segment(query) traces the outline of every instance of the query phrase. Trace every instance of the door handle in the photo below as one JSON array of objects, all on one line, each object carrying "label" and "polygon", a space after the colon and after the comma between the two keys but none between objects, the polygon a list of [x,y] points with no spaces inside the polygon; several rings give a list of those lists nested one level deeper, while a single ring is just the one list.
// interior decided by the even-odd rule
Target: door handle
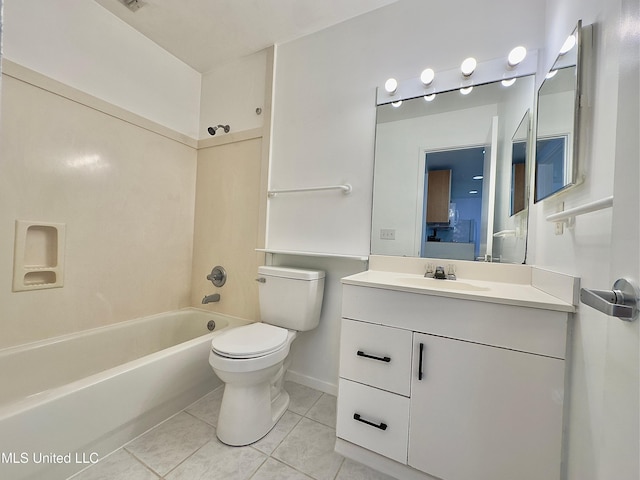
[{"label": "door handle", "polygon": [[640,295],[638,288],[634,283],[623,278],[614,281],[613,290],[594,290],[582,288],[580,292],[580,298],[581,302],[597,310],[610,316],[614,316],[625,321],[634,321],[638,316],[638,302]]}]

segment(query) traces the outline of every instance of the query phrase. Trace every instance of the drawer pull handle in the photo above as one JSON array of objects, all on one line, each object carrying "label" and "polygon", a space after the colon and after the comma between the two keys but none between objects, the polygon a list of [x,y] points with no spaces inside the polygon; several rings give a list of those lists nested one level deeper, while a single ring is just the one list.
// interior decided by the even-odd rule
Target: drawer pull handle
[{"label": "drawer pull handle", "polygon": [[424,375],[423,372],[423,362],[424,348],[424,344],[420,342],[419,347],[419,357],[418,380],[422,380]]},{"label": "drawer pull handle", "polygon": [[355,413],[353,417],[355,421],[356,420],[363,423],[374,427],[384,431],[385,430],[387,429],[387,424],[386,424],[382,422],[380,424],[376,424],[372,422],[365,420],[361,418],[360,414]]},{"label": "drawer pull handle", "polygon": [[376,360],[381,361],[388,363],[391,361],[391,358],[387,356],[383,357],[379,357],[367,354],[360,350],[356,352],[358,356]]}]

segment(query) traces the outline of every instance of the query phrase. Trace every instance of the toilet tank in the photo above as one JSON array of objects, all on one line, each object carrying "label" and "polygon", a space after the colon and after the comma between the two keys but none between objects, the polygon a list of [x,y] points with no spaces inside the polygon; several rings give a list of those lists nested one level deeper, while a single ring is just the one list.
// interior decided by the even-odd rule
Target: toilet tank
[{"label": "toilet tank", "polygon": [[289,329],[299,331],[311,330],[318,325],[320,318],[324,287],[325,271],[320,271],[295,268],[270,266],[260,266],[258,270],[260,315],[263,322]]}]

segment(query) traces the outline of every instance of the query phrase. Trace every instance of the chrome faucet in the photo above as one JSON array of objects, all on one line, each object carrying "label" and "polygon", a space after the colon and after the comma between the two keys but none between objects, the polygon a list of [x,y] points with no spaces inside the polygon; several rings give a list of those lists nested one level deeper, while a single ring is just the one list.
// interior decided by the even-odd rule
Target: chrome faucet
[{"label": "chrome faucet", "polygon": [[456,280],[456,272],[455,265],[451,264],[447,264],[447,272],[445,273],[444,267],[440,266],[434,266],[433,264],[429,263],[426,268],[426,273],[425,271],[424,277],[444,280],[446,279],[451,280]]},{"label": "chrome faucet", "polygon": [[447,279],[447,275],[446,275],[443,267],[441,266],[437,266],[439,267],[436,267],[433,277],[433,278],[442,280]]},{"label": "chrome faucet", "polygon": [[202,304],[206,304],[214,302],[219,302],[220,300],[220,294],[216,293],[214,294],[208,295],[203,298],[202,303]]}]

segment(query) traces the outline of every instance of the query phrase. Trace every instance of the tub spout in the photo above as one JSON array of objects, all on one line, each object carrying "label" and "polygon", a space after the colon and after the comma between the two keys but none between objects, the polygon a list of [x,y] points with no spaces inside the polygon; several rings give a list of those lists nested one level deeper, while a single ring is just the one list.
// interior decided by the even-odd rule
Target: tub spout
[{"label": "tub spout", "polygon": [[214,294],[213,294],[205,296],[202,301],[202,304],[206,304],[220,301],[220,294],[216,294],[218,293]]}]

